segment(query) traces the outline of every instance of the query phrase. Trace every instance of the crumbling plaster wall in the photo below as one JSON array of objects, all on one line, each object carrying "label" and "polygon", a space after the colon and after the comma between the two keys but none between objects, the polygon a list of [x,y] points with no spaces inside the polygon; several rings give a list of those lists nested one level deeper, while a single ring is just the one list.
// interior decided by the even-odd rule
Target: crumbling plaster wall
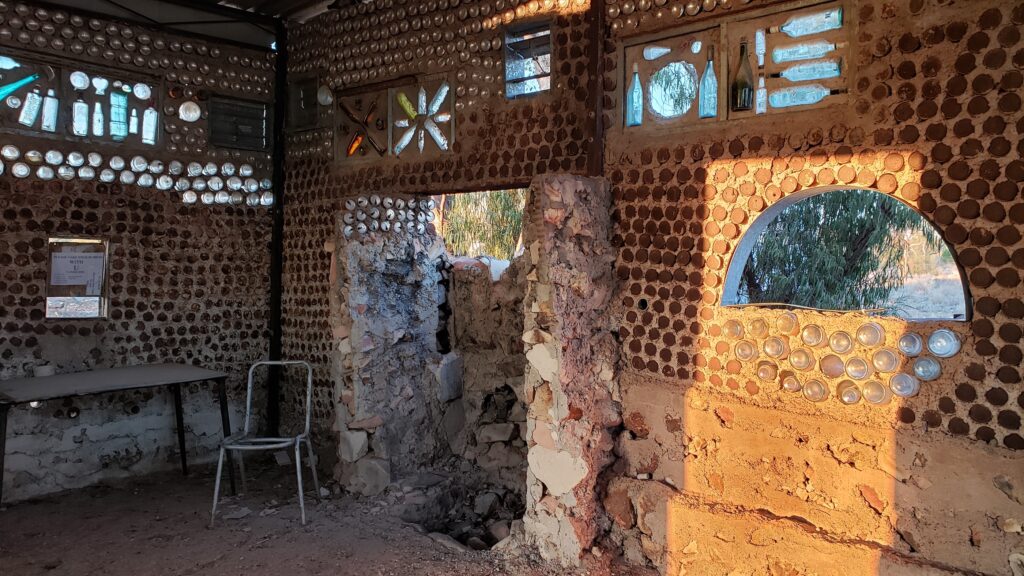
[{"label": "crumbling plaster wall", "polygon": [[333,372],[338,403],[333,429],[339,436],[336,476],[350,491],[366,494],[379,494],[395,479],[433,467],[449,451],[441,424],[446,402],[430,367],[440,362],[436,341],[443,243],[436,235],[399,235],[379,233],[348,239],[339,232],[334,248],[332,308],[331,320],[335,341]]},{"label": "crumbling plaster wall", "polygon": [[[625,429],[616,445],[618,459],[604,504],[615,521],[610,537],[632,563],[656,565],[664,574],[889,574],[1016,574],[1020,572],[1022,497],[1024,458],[1020,419],[1024,404],[1020,367],[1022,237],[1024,164],[1020,161],[1022,60],[1021,41],[1024,7],[1020,2],[911,0],[907,2],[861,0],[844,4],[853,44],[851,92],[842,105],[779,116],[722,122],[711,128],[621,130],[620,108],[625,76],[616,55],[627,38],[666,27],[649,12],[614,19],[605,59],[608,106],[607,175],[613,186],[619,289],[613,312],[622,342],[622,406]],[[719,308],[725,274],[740,238],[761,212],[789,194],[827,186],[872,188],[908,203],[937,226],[964,267],[973,299],[973,321],[941,323],[880,320],[890,347],[906,329],[926,334],[939,327],[952,328],[964,342],[963,351],[942,363],[943,377],[923,384],[920,396],[883,406],[839,404],[834,395],[839,379],[824,379],[833,393],[826,402],[812,403],[756,376],[756,364],[739,362],[722,327],[727,320],[766,320],[774,332],[779,311]],[[858,314],[831,315],[802,311],[797,321],[853,332],[866,318]],[[691,24],[776,3],[757,1],[682,17]]]},{"label": "crumbling plaster wall", "polygon": [[[335,92],[335,101],[356,93],[376,95],[387,92],[386,84],[414,85],[419,79],[444,76],[453,87],[455,136],[450,153],[418,154],[408,149],[401,158],[365,156],[345,158],[342,149],[350,139],[334,132],[346,115],[336,107],[322,107],[318,128],[288,135],[287,142],[283,316],[284,357],[308,359],[316,369],[315,423],[321,441],[328,441],[334,412],[333,380],[330,374],[332,339],[329,322],[330,258],[322,249],[334,236],[334,217],[346,198],[372,194],[435,194],[526,186],[534,175],[557,172],[585,173],[594,145],[592,77],[585,61],[591,48],[587,12],[590,4],[562,1],[532,11],[498,0],[433,3],[425,1],[383,4],[360,3],[327,12],[289,30],[289,74],[296,79],[313,76]],[[502,30],[483,25],[497,15],[511,22],[549,18],[552,22],[553,60],[551,90],[526,98],[507,100],[504,95]],[[287,405],[297,405],[299,387],[293,381],[283,389]]]},{"label": "crumbling plaster wall", "polygon": [[615,290],[613,268],[615,252],[611,245],[610,190],[603,180],[568,176],[544,176],[532,182],[524,224],[524,239],[528,260],[523,340],[527,345],[527,370],[525,394],[528,404],[527,427],[528,441],[527,512],[524,520],[527,540],[547,559],[575,566],[609,526],[601,504],[601,472],[615,459],[612,450],[620,421],[616,368],[619,348],[605,314]]},{"label": "crumbling plaster wall", "polygon": [[[180,193],[99,181],[16,179],[7,162],[0,181],[0,379],[31,376],[36,365],[51,364],[60,373],[93,368],[157,362],[184,362],[227,372],[232,422],[240,425],[247,365],[267,356],[268,328],[270,210],[235,206],[182,205]],[[38,410],[19,405],[10,411],[3,497],[6,502],[179,466],[173,403],[168,390],[143,390],[44,403]],[[163,83],[153,91],[181,88],[178,96],[163,95],[162,103],[173,109],[195,94],[197,82],[213,80],[219,93],[266,101],[272,93],[273,59],[267,52],[212,42],[112,20],[83,17],[67,10],[19,2],[0,5],[0,47],[36,53],[43,58],[160,77]],[[48,237],[101,237],[109,241],[108,318],[95,320],[45,320]],[[142,154],[147,160],[251,163],[260,177],[269,175],[269,154],[209,148],[206,120],[186,125],[173,114],[162,117],[163,131],[158,149],[132,150],[120,145],[35,137],[22,132],[0,134],[2,144],[13,144],[25,151],[98,152],[104,156]],[[186,438],[191,464],[212,460],[221,435],[220,414],[212,383],[190,385],[183,390]]]},{"label": "crumbling plaster wall", "polygon": [[[514,493],[517,502],[513,509],[520,509],[525,495],[526,437],[526,404],[524,385],[526,361],[523,340],[523,300],[526,286],[525,257],[517,257],[497,281],[493,281],[489,266],[480,260],[465,258],[454,258],[447,300],[452,312],[449,322],[453,351],[461,368],[461,399],[452,417],[452,427],[446,431],[454,452],[476,464],[483,473],[485,481]],[[455,426],[455,419],[461,420],[461,426]]]}]

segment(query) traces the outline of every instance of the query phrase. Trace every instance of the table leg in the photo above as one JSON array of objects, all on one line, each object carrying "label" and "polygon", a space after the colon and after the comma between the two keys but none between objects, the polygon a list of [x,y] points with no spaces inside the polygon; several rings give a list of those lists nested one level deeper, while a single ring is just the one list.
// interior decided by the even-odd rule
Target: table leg
[{"label": "table leg", "polygon": [[10,404],[0,404],[0,505],[3,501],[3,482],[5,457],[6,441],[7,423]]},{"label": "table leg", "polygon": [[[231,430],[227,399],[226,390],[226,378],[217,379],[217,386],[222,422],[223,436],[226,440],[231,434]],[[237,494],[234,470],[234,462],[229,450],[228,459],[228,471],[231,489],[233,496]]]},{"label": "table leg", "polygon": [[174,399],[176,423],[179,448],[182,472],[184,476],[188,476],[187,459],[187,455],[185,443],[185,436],[182,401],[181,388],[181,384],[172,384],[172,390]]}]

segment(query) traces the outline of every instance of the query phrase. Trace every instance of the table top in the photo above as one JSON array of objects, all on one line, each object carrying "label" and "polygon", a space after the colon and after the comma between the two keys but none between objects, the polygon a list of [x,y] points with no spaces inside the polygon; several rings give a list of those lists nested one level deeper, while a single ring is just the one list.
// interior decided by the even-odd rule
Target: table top
[{"label": "table top", "polygon": [[132,366],[100,369],[41,377],[30,377],[5,380],[0,380],[0,403],[12,404],[150,387],[189,383],[206,380],[213,380],[227,377],[226,373],[202,368],[190,365],[168,363],[170,364],[148,364]]}]

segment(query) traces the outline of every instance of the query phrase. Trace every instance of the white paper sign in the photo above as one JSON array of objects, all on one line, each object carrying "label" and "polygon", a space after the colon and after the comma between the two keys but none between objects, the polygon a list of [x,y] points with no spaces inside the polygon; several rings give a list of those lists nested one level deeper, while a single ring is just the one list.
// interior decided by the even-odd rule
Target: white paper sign
[{"label": "white paper sign", "polygon": [[86,286],[86,296],[101,296],[105,253],[54,252],[52,256],[51,265],[51,285],[58,286]]}]

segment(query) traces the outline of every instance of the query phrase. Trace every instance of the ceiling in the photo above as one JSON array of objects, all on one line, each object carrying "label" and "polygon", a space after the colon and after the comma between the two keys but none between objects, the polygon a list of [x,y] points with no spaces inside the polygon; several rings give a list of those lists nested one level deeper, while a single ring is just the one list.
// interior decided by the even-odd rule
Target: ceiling
[{"label": "ceiling", "polygon": [[190,34],[195,34],[261,48],[270,48],[275,40],[275,23],[279,20],[305,20],[326,10],[331,0],[47,0],[47,4],[72,10]]}]

